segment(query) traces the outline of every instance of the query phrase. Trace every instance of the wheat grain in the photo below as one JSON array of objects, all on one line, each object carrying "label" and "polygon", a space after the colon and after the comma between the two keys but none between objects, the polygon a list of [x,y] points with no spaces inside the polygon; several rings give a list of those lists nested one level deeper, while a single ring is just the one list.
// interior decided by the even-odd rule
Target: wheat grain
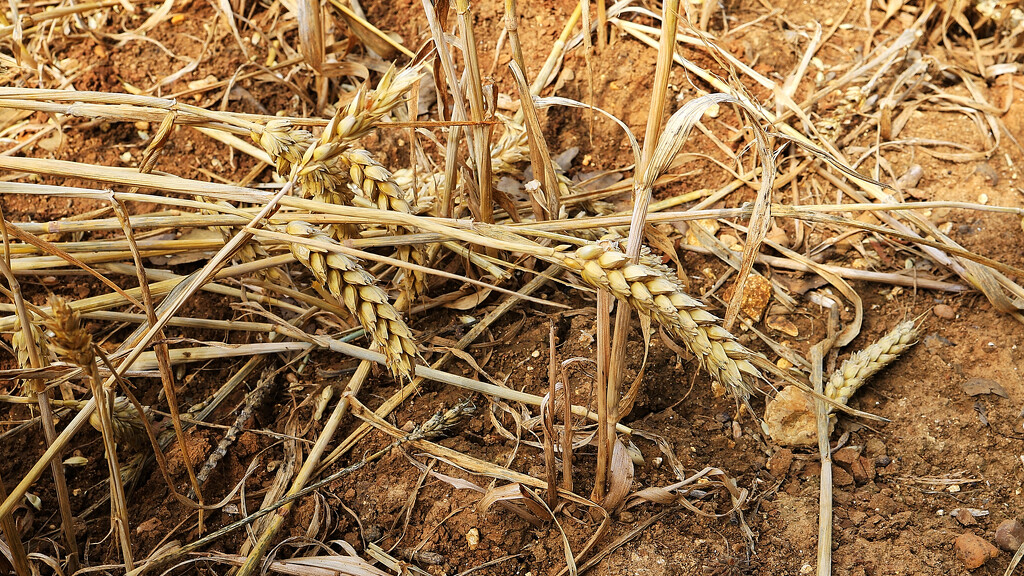
[{"label": "wheat grain", "polygon": [[686,294],[673,275],[667,269],[642,263],[633,264],[625,254],[612,242],[605,241],[586,245],[561,257],[561,264],[578,272],[583,280],[592,286],[605,288],[619,300],[627,303],[640,313],[652,318],[683,343],[715,381],[723,386],[738,400],[746,401],[754,389],[754,382],[762,376],[749,359],[757,355],[737,342],[733,335],[718,325],[719,320],[705,309],[702,303]]},{"label": "wheat grain", "polygon": [[307,130],[295,128],[289,120],[283,119],[274,119],[267,122],[260,133],[254,131],[249,134],[252,140],[261,146],[275,163],[275,167],[279,175],[286,177],[290,175],[293,166],[300,162],[304,154],[314,140],[312,134]]},{"label": "wheat grain", "polygon": [[915,343],[919,328],[913,320],[903,321],[881,338],[866,348],[853,354],[833,373],[825,387],[825,395],[836,402],[845,405],[853,394],[866,380],[892,362],[901,354]]},{"label": "wheat grain", "polygon": [[[355,259],[343,254],[319,249],[299,244],[292,244],[290,248],[294,257],[312,272],[318,283],[342,303],[358,320],[371,339],[375,348],[385,356],[389,368],[396,377],[410,378],[418,352],[412,333],[395,308],[391,305],[385,292],[377,286],[374,277],[359,265]],[[330,244],[336,243],[331,237],[306,222],[294,221],[287,225],[286,232],[290,235]]]}]

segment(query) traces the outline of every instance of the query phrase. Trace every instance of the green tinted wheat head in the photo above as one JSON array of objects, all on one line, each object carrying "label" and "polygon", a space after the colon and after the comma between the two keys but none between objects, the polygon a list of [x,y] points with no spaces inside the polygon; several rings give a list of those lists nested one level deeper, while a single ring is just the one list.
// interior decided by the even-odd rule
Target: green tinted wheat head
[{"label": "green tinted wheat head", "polygon": [[901,354],[916,343],[918,328],[913,319],[901,323],[877,341],[866,348],[851,355],[830,378],[825,387],[825,395],[838,403],[846,404],[852,395],[866,380],[892,362]]},{"label": "green tinted wheat head", "polygon": [[730,333],[718,325],[719,319],[705,310],[702,303],[686,294],[673,275],[664,268],[642,263],[632,264],[627,256],[612,242],[605,241],[586,245],[572,252],[561,256],[561,265],[578,272],[584,281],[592,286],[606,288],[617,299],[628,304],[640,313],[650,317],[683,343],[715,381],[727,389],[737,400],[746,401],[754,389],[754,382],[762,376],[750,359],[758,355],[737,342]]},{"label": "green tinted wheat head", "polygon": [[[296,259],[309,269],[317,281],[355,316],[371,339],[374,348],[383,354],[392,373],[397,377],[411,378],[417,355],[417,347],[411,331],[388,300],[387,294],[377,286],[374,277],[353,258],[346,255],[292,243],[290,248]],[[328,244],[337,244],[332,238],[306,222],[294,221],[287,224],[286,231],[289,235],[316,240]]]}]

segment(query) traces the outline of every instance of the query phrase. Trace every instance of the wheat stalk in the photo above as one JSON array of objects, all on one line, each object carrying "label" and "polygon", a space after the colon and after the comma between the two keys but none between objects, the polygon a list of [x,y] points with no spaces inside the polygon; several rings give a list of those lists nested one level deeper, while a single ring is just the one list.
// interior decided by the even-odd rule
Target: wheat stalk
[{"label": "wheat stalk", "polygon": [[[337,252],[326,252],[305,245],[293,244],[289,246],[296,259],[309,269],[320,284],[355,316],[371,338],[374,347],[385,356],[389,368],[396,377],[411,378],[415,360],[418,354],[416,344],[411,331],[388,300],[387,294],[377,286],[374,277],[353,258]],[[287,234],[329,244],[335,244],[334,239],[306,222],[294,221],[288,224],[285,230]]]},{"label": "wheat stalk", "polygon": [[108,466],[111,504],[111,524],[121,546],[123,560],[128,570],[133,569],[134,564],[127,505],[117,453],[114,428],[107,391],[100,378],[91,335],[82,325],[79,312],[71,308],[65,300],[58,296],[52,296],[49,301],[54,319],[48,324],[54,334],[50,341],[52,349],[59,355],[79,366],[87,375],[97,407],[95,413],[98,417]]},{"label": "wheat stalk", "polygon": [[711,375],[715,382],[723,386],[738,400],[745,402],[753,391],[755,381],[762,377],[750,359],[758,354],[742,346],[728,331],[719,326],[719,319],[705,309],[703,304],[685,293],[672,273],[663,267],[651,265],[649,259],[635,264],[613,242],[604,241],[585,245],[573,252],[561,256],[561,264],[577,272],[586,283],[598,288],[605,288],[617,299],[628,304],[641,314],[651,317],[670,333],[680,339],[689,351],[696,356],[701,366]]}]

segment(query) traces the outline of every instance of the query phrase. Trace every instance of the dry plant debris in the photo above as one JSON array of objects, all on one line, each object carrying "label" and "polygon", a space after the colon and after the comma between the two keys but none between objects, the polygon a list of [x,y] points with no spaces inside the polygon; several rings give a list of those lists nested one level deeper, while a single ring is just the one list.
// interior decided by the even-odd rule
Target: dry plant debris
[{"label": "dry plant debris", "polygon": [[[1015,2],[829,4],[788,10],[763,2],[466,2],[422,2],[422,9],[379,2],[154,2],[12,3],[0,13],[0,265],[10,357],[2,372],[5,446],[42,438],[0,468],[0,569],[23,575],[108,570],[136,575],[193,570],[311,574],[466,573],[470,565],[540,573],[627,572],[619,551],[646,530],[657,530],[677,507],[711,520],[693,530],[726,530],[734,541],[720,550],[705,546],[680,573],[746,574],[760,568],[781,573],[805,561],[756,541],[787,509],[772,502],[801,493],[794,450],[818,446],[820,491],[817,571],[825,575],[850,538],[833,534],[833,484],[866,483],[893,460],[875,445],[831,453],[837,410],[861,416],[853,393],[897,358],[922,362],[912,347],[931,323],[906,320],[822,376],[872,317],[933,305],[941,293],[973,298],[1012,320],[1024,320],[1024,265],[1017,252],[975,238],[983,220],[1024,219],[1020,197],[1008,189],[1022,156],[1019,93],[1024,13]],[[974,198],[943,196],[928,180],[961,164],[989,187]],[[986,539],[967,533],[956,540],[955,554],[972,570],[999,556]],[[900,516],[862,518],[843,509],[835,525],[875,536]],[[767,492],[756,472],[769,448],[760,431],[775,445],[777,485]],[[973,410],[987,428],[1002,410],[977,399]],[[972,311],[940,303],[935,317],[951,323]],[[895,485],[871,488],[874,511],[890,502]],[[938,334],[927,335],[925,347],[943,362],[949,354]],[[998,338],[986,332],[977,352],[999,356]],[[949,119],[950,134],[936,134],[919,120]],[[815,537],[783,524],[781,541]],[[537,31],[553,23],[560,29],[553,44]],[[401,494],[374,513],[368,501]],[[652,414],[627,422],[639,402]],[[617,529],[646,513],[632,532]],[[645,125],[642,142],[628,127]]]}]

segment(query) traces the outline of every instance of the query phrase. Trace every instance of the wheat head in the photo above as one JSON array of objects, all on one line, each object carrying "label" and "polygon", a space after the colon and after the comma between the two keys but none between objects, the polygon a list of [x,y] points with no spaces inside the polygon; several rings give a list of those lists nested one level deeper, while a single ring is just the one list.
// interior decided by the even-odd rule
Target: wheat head
[{"label": "wheat head", "polygon": [[762,377],[750,359],[758,355],[736,341],[733,335],[719,325],[719,319],[705,309],[702,303],[686,294],[673,275],[667,269],[643,263],[634,264],[613,242],[605,241],[587,245],[561,256],[561,264],[577,273],[589,285],[606,289],[619,300],[628,304],[640,313],[650,317],[683,343],[715,381],[725,387],[737,400],[746,401],[754,389],[754,383]]},{"label": "wheat head", "polygon": [[901,354],[915,343],[918,333],[918,325],[912,320],[903,321],[881,338],[866,348],[852,354],[830,378],[825,387],[825,395],[838,403],[846,404],[855,391],[870,377],[892,362]]},{"label": "wheat head", "polygon": [[[418,353],[416,344],[412,333],[395,308],[391,305],[385,292],[377,286],[374,277],[361,266],[355,259],[341,253],[324,251],[298,244],[291,244],[290,249],[295,258],[309,269],[317,281],[355,316],[371,339],[373,346],[385,356],[389,368],[396,377],[411,378]],[[294,220],[287,225],[286,233],[296,237],[313,239],[323,243],[336,244],[333,239],[308,223]]]},{"label": "wheat head", "polygon": [[293,166],[298,164],[314,139],[311,133],[307,130],[295,128],[288,119],[274,119],[267,122],[260,133],[254,131],[249,134],[252,140],[261,146],[274,162],[277,173],[284,177],[290,175]]},{"label": "wheat head", "polygon": [[90,334],[82,327],[79,313],[71,308],[63,297],[53,296],[48,300],[54,317],[48,324],[54,335],[50,341],[52,350],[60,356],[83,368],[87,368],[93,364],[95,357],[92,348],[92,339]]},{"label": "wheat head", "polygon": [[[20,368],[31,368],[31,360],[24,330],[19,329],[12,334],[11,341]],[[29,323],[29,330],[32,336],[37,350],[41,359],[46,359],[48,355],[48,349],[46,335],[37,325]]]},{"label": "wheat head", "polygon": [[[146,432],[145,425],[132,403],[127,398],[122,396],[114,399],[114,406],[111,412],[111,418],[115,439],[122,444],[127,444],[138,449],[146,440]],[[102,428],[98,411],[94,411],[90,416],[89,423],[96,431],[102,431]]]},{"label": "wheat head", "polygon": [[366,135],[380,118],[389,113],[400,103],[413,84],[421,78],[422,74],[418,64],[398,71],[393,66],[387,71],[372,91],[359,90],[349,105],[340,110],[338,115],[339,121],[334,127],[332,137],[338,141],[351,141]]}]

